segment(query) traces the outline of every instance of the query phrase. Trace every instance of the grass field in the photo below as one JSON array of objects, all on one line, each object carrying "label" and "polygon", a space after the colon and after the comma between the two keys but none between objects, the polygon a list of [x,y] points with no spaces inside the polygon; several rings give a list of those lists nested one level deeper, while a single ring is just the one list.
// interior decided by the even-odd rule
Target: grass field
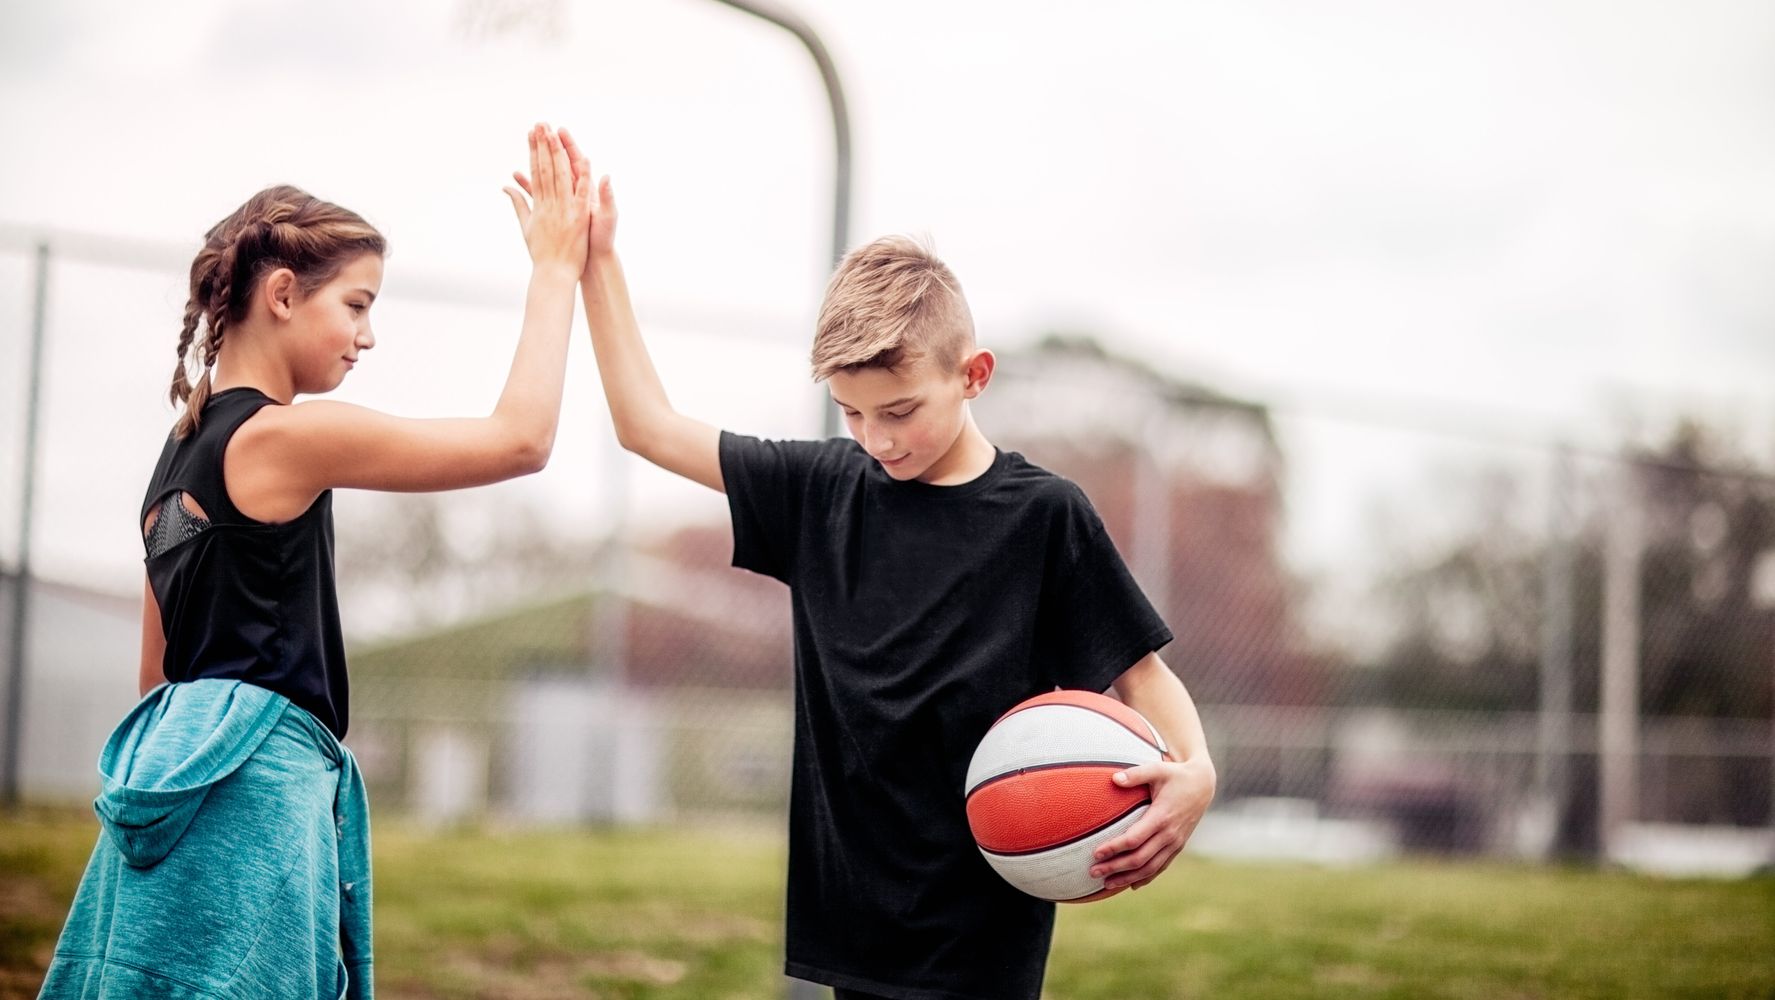
[{"label": "grass field", "polygon": [[[1055,1000],[1197,997],[1224,1000],[1315,998],[1775,998],[1775,879],[1723,882],[1664,881],[1611,872],[1428,862],[1348,870],[1189,861],[1147,889],[1093,905],[1062,908],[1045,994]],[[377,987],[382,998],[482,998],[780,998],[782,842],[767,833],[663,831],[429,834],[388,822],[375,832]],[[89,815],[35,812],[0,821],[0,997],[32,997],[97,829]]]}]

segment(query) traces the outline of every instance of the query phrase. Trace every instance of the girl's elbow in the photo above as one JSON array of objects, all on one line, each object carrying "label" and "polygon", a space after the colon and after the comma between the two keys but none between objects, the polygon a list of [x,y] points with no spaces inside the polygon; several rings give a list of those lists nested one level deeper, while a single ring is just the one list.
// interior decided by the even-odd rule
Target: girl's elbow
[{"label": "girl's elbow", "polygon": [[519,440],[513,450],[512,457],[515,475],[520,476],[538,473],[545,469],[551,457],[555,436],[552,429],[548,433],[527,435]]},{"label": "girl's elbow", "polygon": [[495,451],[488,456],[492,461],[493,475],[498,479],[516,478],[542,471],[549,461],[555,440],[555,428],[553,424],[512,422],[505,425],[493,446]]}]

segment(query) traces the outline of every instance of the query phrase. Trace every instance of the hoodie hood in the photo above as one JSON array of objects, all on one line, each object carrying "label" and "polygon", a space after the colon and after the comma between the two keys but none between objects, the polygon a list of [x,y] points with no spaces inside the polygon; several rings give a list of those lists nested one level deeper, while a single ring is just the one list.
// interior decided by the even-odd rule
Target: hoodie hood
[{"label": "hoodie hood", "polygon": [[216,679],[158,686],[136,706],[110,736],[98,762],[104,789],[93,804],[106,834],[129,865],[140,868],[152,867],[171,852],[201,807],[210,789],[247,761],[279,723],[290,702],[269,690],[235,681]]}]

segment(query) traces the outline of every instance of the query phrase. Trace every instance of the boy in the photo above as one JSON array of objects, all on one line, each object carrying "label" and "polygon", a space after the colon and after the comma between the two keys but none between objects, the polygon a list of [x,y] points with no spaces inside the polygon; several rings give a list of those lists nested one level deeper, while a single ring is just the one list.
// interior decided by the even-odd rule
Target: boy
[{"label": "boy", "polygon": [[613,244],[616,212],[607,178],[600,185],[582,291],[598,365],[620,444],[651,462],[728,495],[734,530],[734,565],[780,579],[792,587],[796,681],[786,945],[788,975],[835,986],[839,997],[996,1000],[1039,996],[1054,916],[1054,905],[1023,894],[995,875],[975,847],[964,815],[963,782],[971,752],[992,722],[1015,702],[1056,687],[1115,690],[1164,734],[1175,760],[1127,769],[1119,783],[1151,785],[1153,805],[1138,824],[1099,850],[1092,872],[1110,887],[1147,884],[1175,858],[1213,796],[1215,777],[1193,701],[1155,652],[1172,638],[1130,576],[1079,488],[989,443],[966,405],[990,383],[995,357],[976,345],[968,307],[949,268],[913,241],[888,237],[849,253],[826,290],[813,351],[814,374],[843,410],[853,440],[771,442],[717,430],[673,410],[641,340]]}]

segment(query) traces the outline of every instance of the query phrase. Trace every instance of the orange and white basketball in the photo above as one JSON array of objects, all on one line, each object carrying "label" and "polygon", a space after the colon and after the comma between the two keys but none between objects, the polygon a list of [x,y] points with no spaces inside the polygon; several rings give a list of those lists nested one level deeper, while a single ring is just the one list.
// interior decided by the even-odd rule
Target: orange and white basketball
[{"label": "orange and white basketball", "polygon": [[1089,691],[1059,690],[1033,697],[1013,707],[989,729],[974,752],[966,777],[966,813],[974,837],[987,862],[1014,886],[1031,895],[1054,901],[1085,902],[1115,894],[1089,873],[1096,846],[1128,830],[1150,805],[1148,786],[1119,787],[1112,779],[1117,770],[1170,758],[1161,735],[1142,715],[1116,699]]}]

